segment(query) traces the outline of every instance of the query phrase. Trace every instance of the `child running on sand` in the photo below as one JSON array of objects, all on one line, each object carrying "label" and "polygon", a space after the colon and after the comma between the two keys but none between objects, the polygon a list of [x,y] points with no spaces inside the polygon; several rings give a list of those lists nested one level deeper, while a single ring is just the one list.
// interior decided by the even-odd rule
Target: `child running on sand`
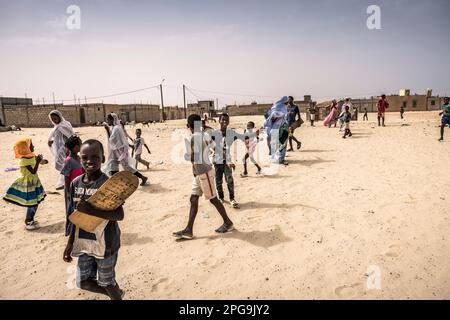
[{"label": "child running on sand", "polygon": [[345,132],[343,137],[344,139],[348,136],[351,137],[352,135],[350,128],[351,114],[349,110],[349,106],[347,105],[346,104],[344,113],[342,117],[345,124]]},{"label": "child running on sand", "polygon": [[72,228],[63,257],[63,261],[71,263],[72,257],[78,257],[77,270],[77,285],[84,290],[107,295],[113,300],[121,300],[124,294],[117,283],[115,277],[115,271],[120,245],[120,230],[117,222],[124,219],[124,211],[122,205],[113,211],[103,211],[95,208],[86,201],[108,180],[108,176],[101,171],[101,165],[105,160],[103,146],[98,140],[91,139],[84,142],[80,149],[81,162],[86,173],[76,178],[71,184],[70,207],[106,220],[98,226],[93,234],[77,227]]},{"label": "child running on sand", "polygon": [[65,235],[69,236],[71,232],[72,224],[68,218],[69,214],[74,211],[70,206],[70,186],[72,181],[76,178],[84,173],[84,171],[81,165],[80,157],[78,156],[82,143],[81,139],[76,135],[72,135],[65,143],[66,148],[70,151],[70,155],[65,159],[63,168],[61,173],[65,178],[65,186],[64,190],[66,211],[66,228]]},{"label": "child running on sand", "polygon": [[144,146],[147,150],[150,155],[151,153],[148,147],[145,142],[144,138],[141,138],[142,130],[140,129],[136,129],[135,134],[136,132],[136,137],[133,141],[132,157],[134,156],[136,163],[135,169],[137,170],[138,168],[138,162],[144,164],[149,170],[149,166],[151,164],[147,161],[141,158],[142,152],[142,147]]},{"label": "child running on sand", "polygon": [[[231,147],[235,140],[239,139],[244,142],[245,140],[245,135],[237,133],[234,129],[229,129],[228,126],[230,121],[229,114],[224,113],[219,116],[220,129],[211,132],[212,137],[210,138],[215,142],[214,155],[214,165],[216,177],[216,186],[219,198],[221,202],[224,202],[223,179],[224,175],[229,192],[230,202],[233,208],[239,208],[239,206],[235,199],[234,186],[234,181],[232,172],[235,168],[235,164],[232,162],[231,155]],[[252,138],[259,134],[259,129],[254,133],[246,133],[251,138]]]},{"label": "child running on sand", "polygon": [[25,228],[28,230],[34,230],[39,228],[38,221],[34,220],[35,215],[39,204],[47,196],[42,186],[37,173],[39,166],[43,159],[43,157],[40,153],[37,157],[34,153],[34,147],[31,139],[25,138],[17,141],[14,145],[15,158],[20,160],[19,161],[20,172],[22,177],[18,178],[9,188],[3,198],[6,201],[20,206],[27,207],[27,211],[25,221]]},{"label": "child running on sand", "polygon": [[[243,160],[244,166],[244,171],[241,175],[241,177],[248,177],[247,164],[247,159],[250,158],[250,161],[256,166],[258,170],[256,174],[259,175],[261,174],[261,168],[258,164],[254,158],[254,154],[256,147],[256,146],[259,141],[259,136],[257,135],[255,139],[255,137],[251,138],[247,135],[245,137],[245,141],[244,141],[246,149],[246,153]],[[243,134],[247,133],[252,133],[255,128],[255,123],[251,121],[247,123],[246,129]]]},{"label": "child running on sand", "polygon": [[234,230],[233,223],[227,215],[226,211],[221,201],[217,198],[217,194],[214,185],[214,171],[208,156],[209,148],[208,150],[207,141],[200,130],[194,130],[197,121],[200,128],[201,117],[197,114],[193,114],[188,117],[187,122],[188,128],[192,134],[187,152],[185,158],[192,163],[193,172],[194,178],[192,184],[192,191],[190,199],[190,210],[188,223],[185,229],[174,233],[173,236],[184,239],[193,239],[193,226],[198,210],[198,205],[199,197],[204,194],[205,198],[213,204],[223,219],[223,225],[214,231],[220,233],[224,233]]}]

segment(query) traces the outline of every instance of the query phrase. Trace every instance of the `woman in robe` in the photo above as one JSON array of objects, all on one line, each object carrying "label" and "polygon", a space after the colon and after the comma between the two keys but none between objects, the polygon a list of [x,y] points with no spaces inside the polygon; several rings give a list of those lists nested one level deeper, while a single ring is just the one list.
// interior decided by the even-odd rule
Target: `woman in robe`
[{"label": "woman in robe", "polygon": [[289,127],[288,122],[286,117],[287,113],[286,105],[289,97],[285,96],[275,103],[274,103],[268,114],[265,124],[266,129],[270,137],[271,145],[271,160],[275,163],[287,165],[288,163],[285,159],[286,152],[289,133]]},{"label": "woman in robe", "polygon": [[144,176],[134,168],[134,163],[128,152],[129,146],[126,134],[116,113],[112,113],[107,116],[107,124],[104,125],[108,135],[108,140],[109,152],[108,159],[103,171],[111,176],[119,171],[119,164],[121,164],[124,170],[131,172],[142,180],[141,185],[146,185],[148,178]]},{"label": "woman in robe", "polygon": [[54,158],[55,165],[55,169],[60,173],[56,187],[57,191],[58,190],[64,189],[65,181],[64,177],[61,173],[64,165],[64,162],[67,156],[67,150],[65,146],[65,143],[69,137],[73,135],[74,133],[71,123],[69,121],[65,120],[60,111],[54,110],[49,113],[49,120],[53,123],[54,127],[50,134],[48,141],[48,146],[50,147],[52,154]]}]

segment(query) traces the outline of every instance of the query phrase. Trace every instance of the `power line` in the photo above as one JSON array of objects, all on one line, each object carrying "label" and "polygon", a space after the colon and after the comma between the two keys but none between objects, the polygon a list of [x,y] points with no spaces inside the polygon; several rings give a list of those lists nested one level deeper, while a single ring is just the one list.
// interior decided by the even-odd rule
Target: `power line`
[{"label": "power line", "polygon": [[[95,100],[100,99],[113,97],[130,94],[144,91],[152,89],[159,87],[159,85],[155,85],[153,86],[147,87],[139,89],[128,91],[120,92],[107,95],[92,97],[87,97],[86,96],[85,101],[90,100]],[[72,98],[70,99],[56,99],[56,101],[66,102],[75,100]]]}]

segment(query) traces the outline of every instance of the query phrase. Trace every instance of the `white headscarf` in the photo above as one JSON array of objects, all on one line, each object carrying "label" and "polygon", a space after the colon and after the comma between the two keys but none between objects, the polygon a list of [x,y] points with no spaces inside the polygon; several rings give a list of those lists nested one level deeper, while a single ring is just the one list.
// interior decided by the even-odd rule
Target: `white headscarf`
[{"label": "white headscarf", "polygon": [[[57,110],[54,110],[50,112],[48,116],[54,127],[50,134],[50,138],[51,137],[55,134],[55,131],[58,131],[66,137],[68,138],[74,134],[73,128],[70,122],[68,121],[63,117],[61,112]],[[55,115],[59,117],[61,121],[57,124],[52,120],[51,115]]]},{"label": "white headscarf", "polygon": [[132,159],[129,155],[128,149],[129,147],[127,138],[124,130],[121,123],[116,113],[111,113],[110,115],[113,119],[113,124],[108,142],[109,150],[109,155],[107,161],[102,168],[102,171],[107,173],[118,170],[117,161],[121,162],[126,161],[129,167],[134,167],[135,164]]},{"label": "white headscarf", "polygon": [[[55,168],[59,171],[61,171],[64,165],[64,161],[66,154],[65,142],[68,138],[74,134],[73,128],[69,121],[65,120],[60,111],[54,110],[49,113],[49,120],[53,123],[54,127],[51,132],[49,136],[49,141],[54,141],[51,147],[51,151],[54,157],[55,163]],[[60,118],[60,122],[56,123],[51,119],[51,115],[55,115]]]},{"label": "white headscarf", "polygon": [[109,139],[109,144],[110,150],[112,150],[116,151],[117,150],[124,149],[128,151],[128,143],[127,138],[120,121],[118,117],[115,113],[111,113],[110,115],[112,116],[113,120],[113,126],[111,130],[110,138]]}]

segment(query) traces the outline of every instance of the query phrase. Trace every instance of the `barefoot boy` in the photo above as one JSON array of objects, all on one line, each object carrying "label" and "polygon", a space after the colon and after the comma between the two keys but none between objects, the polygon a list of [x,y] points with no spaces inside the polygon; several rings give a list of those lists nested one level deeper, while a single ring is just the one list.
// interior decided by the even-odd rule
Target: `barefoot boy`
[{"label": "barefoot boy", "polygon": [[96,209],[87,202],[90,196],[108,180],[108,176],[101,171],[101,165],[105,160],[102,144],[97,140],[86,140],[82,145],[80,150],[81,164],[86,172],[71,183],[70,194],[71,207],[91,215],[105,219],[92,234],[78,227],[73,228],[63,255],[63,260],[71,263],[72,257],[78,257],[77,272],[77,284],[82,289],[107,295],[113,300],[122,300],[123,293],[115,279],[115,270],[120,244],[120,230],[117,221],[123,220],[124,214],[122,206],[113,211],[104,211]]},{"label": "barefoot boy", "polygon": [[194,178],[192,184],[192,191],[190,199],[190,210],[188,223],[185,229],[172,234],[178,238],[189,239],[193,239],[193,226],[198,210],[198,205],[199,197],[204,194],[205,198],[213,204],[223,219],[223,225],[214,231],[221,233],[226,233],[234,229],[232,221],[230,220],[222,203],[218,200],[215,187],[214,175],[214,171],[208,156],[208,148],[207,143],[200,130],[201,124],[201,117],[197,114],[191,114],[187,120],[187,125],[192,134],[190,141],[190,148],[185,156],[186,160],[190,161],[192,164]]}]

